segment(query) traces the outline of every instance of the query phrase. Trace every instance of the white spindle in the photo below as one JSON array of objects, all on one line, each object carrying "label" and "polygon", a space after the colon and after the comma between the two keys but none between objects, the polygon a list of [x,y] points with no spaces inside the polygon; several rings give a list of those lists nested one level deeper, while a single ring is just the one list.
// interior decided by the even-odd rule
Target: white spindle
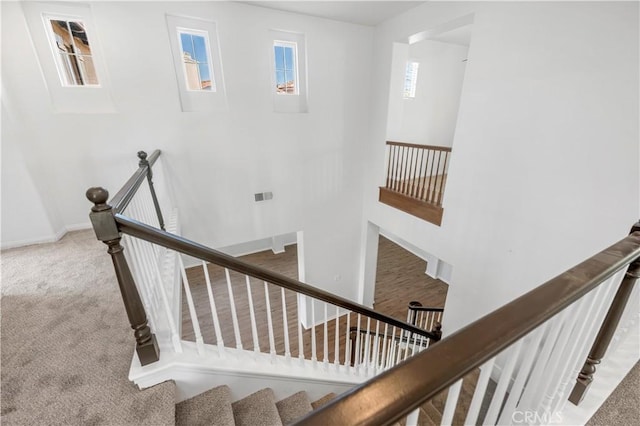
[{"label": "white spindle", "polygon": [[169,301],[163,281],[159,268],[155,268],[156,279],[159,286],[160,293],[166,316],[169,326],[171,338],[174,348],[177,353],[182,353],[182,348],[181,339],[176,326],[174,319],[173,313],[171,309]]},{"label": "white spindle", "polygon": [[350,365],[350,352],[351,348],[350,329],[350,318],[351,312],[348,312],[346,316],[345,340],[345,350],[344,363],[345,367],[349,367]]},{"label": "white spindle", "polygon": [[298,294],[298,307],[299,305],[298,312],[297,324],[298,334],[298,350],[299,354],[298,356],[301,364],[303,364],[304,358],[303,337],[302,326],[302,322],[300,316],[300,307],[302,303],[306,303],[306,299],[302,296]]},{"label": "white spindle", "polygon": [[240,333],[235,303],[235,299],[233,294],[231,278],[230,277],[229,270],[225,267],[225,274],[227,285],[228,294],[230,303],[230,308],[232,316],[232,320],[234,331],[234,335],[237,349],[243,349]]},{"label": "white spindle", "polygon": [[361,351],[360,344],[361,340],[360,336],[360,332],[361,314],[357,314],[357,329],[356,336],[355,349],[354,366],[356,369],[356,373],[358,373],[359,375],[360,369],[360,349]]},{"label": "white spindle", "polygon": [[385,323],[384,334],[383,340],[382,351],[380,359],[380,369],[385,369],[386,367],[386,360],[388,341],[389,341],[388,336],[388,323]]},{"label": "white spindle", "polygon": [[336,371],[339,371],[340,362],[339,361],[339,352],[340,348],[339,345],[339,335],[340,337],[339,324],[340,317],[339,312],[339,308],[340,307],[336,306],[335,332],[334,353],[334,363],[336,367]]},{"label": "white spindle", "polygon": [[311,358],[314,364],[314,368],[317,361],[316,344],[315,321],[315,300],[310,298],[311,302],[311,334],[312,356]]},{"label": "white spindle", "polygon": [[379,366],[378,361],[379,349],[379,345],[380,341],[379,334],[380,322],[376,320],[376,330],[374,338],[373,354],[372,363],[373,370],[373,374],[377,374]]},{"label": "white spindle", "polygon": [[508,423],[512,420],[512,415],[515,410],[517,403],[521,396],[527,379],[538,351],[539,344],[549,324],[545,323],[538,327],[526,337],[523,339],[528,339],[524,353],[524,358],[519,366],[515,380],[509,392],[509,395],[502,411],[498,424],[503,424]]},{"label": "white spindle", "polygon": [[467,425],[476,425],[477,423],[478,417],[483,400],[485,396],[486,389],[492,372],[495,360],[495,356],[481,366],[480,370],[481,370],[474,392],[471,402],[469,406],[464,424]]},{"label": "white spindle", "polygon": [[157,324],[155,315],[157,311],[154,305],[154,301],[149,289],[150,283],[146,270],[146,264],[139,261],[137,251],[133,247],[134,241],[126,235],[122,240],[125,252],[130,263],[135,283],[141,294],[142,303],[145,310],[148,314],[149,319],[152,329],[156,328]]},{"label": "white spindle", "polygon": [[395,360],[394,365],[398,364],[400,361],[402,353],[401,354],[402,344],[403,346],[404,329],[400,328],[399,331],[399,337],[396,349]]},{"label": "white spindle", "polygon": [[484,424],[495,424],[499,413],[499,411],[502,406],[506,392],[512,376],[512,373],[521,350],[523,339],[520,339],[505,351],[508,358],[502,371],[489,408],[484,420]]},{"label": "white spindle", "polygon": [[325,369],[328,368],[328,362],[329,364],[328,355],[328,321],[329,323],[328,316],[328,309],[327,304],[328,303],[324,302],[324,317],[323,340],[323,362]]},{"label": "white spindle", "polygon": [[388,358],[385,367],[386,369],[390,368],[394,365],[393,360],[395,359],[396,343],[396,336],[395,338],[396,332],[396,326],[392,326],[392,336],[389,343]]},{"label": "white spindle", "polygon": [[209,273],[208,268],[206,262],[202,261],[202,265],[205,277],[206,284],[209,301],[212,315],[212,319],[216,336],[216,343],[220,357],[224,357],[224,343],[214,297]]},{"label": "white spindle", "polygon": [[286,300],[285,289],[281,287],[281,295],[283,318],[283,331],[285,347],[285,357],[287,361],[290,361],[291,355],[290,349],[289,332],[287,314]]},{"label": "white spindle", "polygon": [[455,411],[461,388],[462,382],[462,378],[449,387],[448,392],[447,398],[443,412],[441,421],[441,425],[450,425],[452,424]]},{"label": "white spindle", "polygon": [[534,367],[518,405],[519,411],[533,411],[532,403],[537,388],[542,380],[546,380],[545,368],[549,357],[554,346],[567,313],[566,309],[547,321],[548,325],[547,329],[543,338],[543,346],[537,358],[536,358]]},{"label": "white spindle", "polygon": [[195,308],[195,307],[190,289],[188,280],[182,258],[181,256],[178,256],[179,261],[179,265],[182,277],[183,285],[187,299],[187,302],[191,319],[195,337],[197,350],[199,355],[204,355],[204,343],[200,328],[199,322]]},{"label": "white spindle", "polygon": [[406,418],[405,422],[406,426],[417,426],[420,412],[419,408],[410,413]]},{"label": "white spindle", "polygon": [[367,316],[367,326],[365,339],[364,358],[364,370],[365,374],[369,373],[370,362],[371,340],[371,336],[370,332],[371,328],[371,318]]},{"label": "white spindle", "polygon": [[267,320],[269,339],[269,346],[270,354],[272,355],[272,359],[275,360],[276,352],[275,346],[275,342],[271,309],[268,285],[266,281],[264,283],[265,298],[266,304]]},{"label": "white spindle", "polygon": [[251,326],[252,335],[254,350],[254,352],[258,353],[260,352],[256,321],[251,288],[250,279],[248,275],[245,275],[246,286],[249,306]]}]

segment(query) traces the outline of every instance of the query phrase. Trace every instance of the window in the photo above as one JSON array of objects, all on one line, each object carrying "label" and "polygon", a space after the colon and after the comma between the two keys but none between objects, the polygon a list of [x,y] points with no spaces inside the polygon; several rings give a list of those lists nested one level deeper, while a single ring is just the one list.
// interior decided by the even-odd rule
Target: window
[{"label": "window", "polygon": [[178,16],[166,14],[167,26],[181,110],[185,112],[224,111],[228,110],[222,63],[221,51],[217,34],[217,27],[215,22],[194,17]]},{"label": "window", "polygon": [[289,113],[308,113],[308,95],[306,61],[306,51],[305,34],[280,30],[269,30],[269,39],[265,43],[265,51],[270,57],[271,66],[269,70],[271,84],[268,88],[273,98],[274,112]]},{"label": "window", "polygon": [[183,68],[187,90],[194,91],[204,90],[211,91],[216,91],[215,84],[211,70],[211,56],[208,44],[208,35],[206,31],[201,31],[185,29],[178,29],[178,35],[180,42],[182,54]]},{"label": "window", "polygon": [[298,91],[297,62],[297,44],[294,42],[288,42],[275,40],[274,43],[274,49],[276,93],[281,94],[291,94],[296,95],[300,92]]},{"label": "window", "polygon": [[403,95],[404,99],[415,98],[417,79],[419,63],[417,62],[408,62],[406,67],[405,76],[404,87],[404,91]]},{"label": "window", "polygon": [[70,18],[57,18],[47,17],[45,22],[47,22],[50,40],[52,44],[53,53],[61,83],[66,86],[79,86],[98,85],[98,79],[92,56],[92,52],[85,25],[82,20]]}]

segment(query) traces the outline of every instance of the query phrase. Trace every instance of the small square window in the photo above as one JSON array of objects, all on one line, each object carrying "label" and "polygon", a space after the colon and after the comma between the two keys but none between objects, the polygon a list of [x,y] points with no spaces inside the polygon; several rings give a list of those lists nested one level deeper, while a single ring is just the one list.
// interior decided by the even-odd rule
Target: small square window
[{"label": "small square window", "polygon": [[403,95],[404,99],[415,98],[417,81],[419,62],[408,62],[406,67],[405,76],[404,87],[404,91]]},{"label": "small square window", "polygon": [[54,18],[47,18],[49,36],[54,54],[54,58],[61,82],[65,86],[95,86],[99,85],[97,73],[92,56],[92,52],[85,25],[82,20],[76,19]]},{"label": "small square window", "polygon": [[208,44],[208,33],[205,31],[182,29],[178,29],[178,36],[180,44],[184,74],[187,90],[192,91],[216,91],[215,81],[213,77],[211,66],[211,56]]},{"label": "small square window", "polygon": [[280,41],[276,40],[274,44],[275,74],[275,81],[276,85],[275,90],[277,94],[291,95],[295,95],[299,94],[297,58],[297,43],[293,42]]}]

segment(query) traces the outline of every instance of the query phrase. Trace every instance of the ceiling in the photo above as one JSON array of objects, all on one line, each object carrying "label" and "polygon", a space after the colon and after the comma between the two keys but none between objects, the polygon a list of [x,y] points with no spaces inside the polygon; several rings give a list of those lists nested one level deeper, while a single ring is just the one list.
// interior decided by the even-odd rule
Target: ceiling
[{"label": "ceiling", "polygon": [[472,25],[467,25],[462,27],[456,28],[452,30],[435,35],[430,39],[439,41],[458,45],[469,46],[471,38],[471,33]]},{"label": "ceiling", "polygon": [[273,9],[335,20],[363,25],[374,26],[386,20],[402,13],[412,8],[425,3],[425,1],[242,1],[242,3]]}]

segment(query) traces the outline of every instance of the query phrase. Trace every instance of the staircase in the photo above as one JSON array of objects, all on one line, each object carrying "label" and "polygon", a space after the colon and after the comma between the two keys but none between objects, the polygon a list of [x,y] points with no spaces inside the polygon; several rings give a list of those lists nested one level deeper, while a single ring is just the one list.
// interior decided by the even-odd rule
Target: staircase
[{"label": "staircase", "polygon": [[265,388],[232,403],[232,392],[228,386],[224,385],[209,390],[192,398],[177,404],[175,410],[175,425],[180,426],[210,425],[223,426],[284,425],[289,424],[302,416],[323,405],[335,397],[334,393],[330,393],[319,399],[312,402],[305,391],[301,391],[281,400],[277,401],[274,392],[271,388]]}]

